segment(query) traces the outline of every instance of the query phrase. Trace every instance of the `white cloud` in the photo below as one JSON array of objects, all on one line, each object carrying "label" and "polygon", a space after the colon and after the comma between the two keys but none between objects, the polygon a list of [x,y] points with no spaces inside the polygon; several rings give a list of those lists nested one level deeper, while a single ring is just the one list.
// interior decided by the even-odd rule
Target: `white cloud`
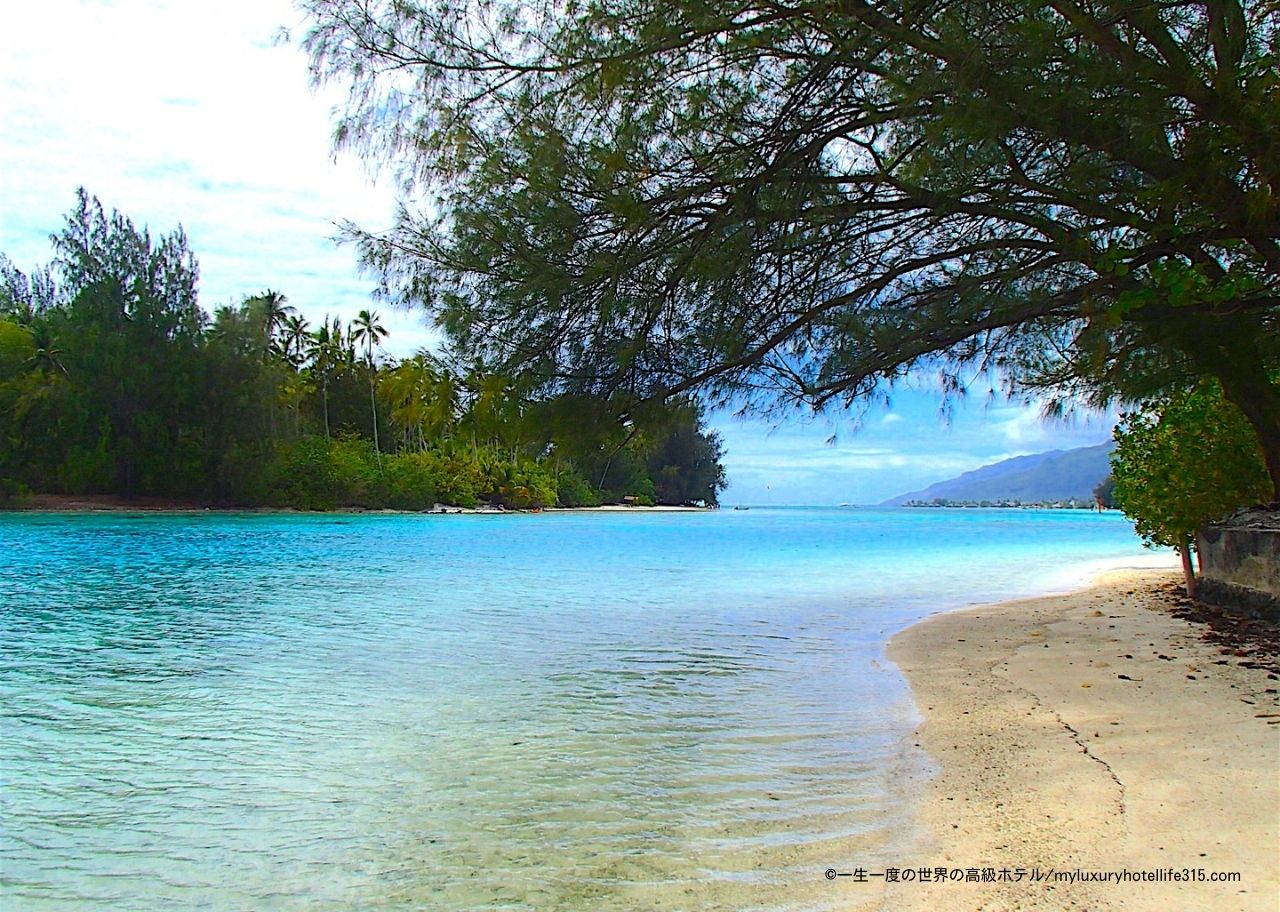
[{"label": "white cloud", "polygon": [[1112,421],[1107,414],[1069,422],[1041,420],[1038,405],[1006,402],[959,403],[945,421],[940,418],[936,393],[902,389],[895,394],[894,419],[860,423],[836,412],[816,421],[784,424],[775,429],[763,422],[735,420],[723,415],[714,422],[727,444],[726,466],[730,483],[726,502],[783,503],[874,503],[1018,455],[1097,444],[1107,438]]},{"label": "white cloud", "polygon": [[[0,59],[0,115],[7,126],[0,138],[0,248],[23,267],[49,260],[48,234],[58,230],[78,184],[157,234],[183,224],[201,266],[201,302],[209,309],[267,287],[279,289],[314,322],[330,311],[349,317],[368,304],[372,283],[357,276],[355,252],[332,243],[338,221],[348,219],[373,229],[387,225],[392,209],[392,192],[371,182],[355,160],[332,158],[330,113],[336,95],[314,96],[307,87],[306,56],[296,47],[273,41],[280,27],[297,28],[301,23],[288,0],[231,0],[221,3],[159,2],[87,3],[50,0],[37,4],[13,4],[6,11],[7,33],[17,36]],[[418,315],[384,313],[393,352],[406,355],[433,338]]]},{"label": "white cloud", "polygon": [[995,411],[1003,413],[1003,417],[995,417],[991,424],[992,431],[1000,436],[1006,446],[1018,448],[1041,446],[1049,435],[1049,428],[1036,412],[1024,409],[1001,409]]}]

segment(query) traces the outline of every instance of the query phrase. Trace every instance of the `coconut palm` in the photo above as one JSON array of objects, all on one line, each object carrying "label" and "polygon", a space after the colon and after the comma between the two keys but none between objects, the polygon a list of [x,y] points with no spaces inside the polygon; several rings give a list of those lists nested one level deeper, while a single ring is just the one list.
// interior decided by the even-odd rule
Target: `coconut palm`
[{"label": "coconut palm", "polygon": [[269,350],[271,342],[285,326],[289,317],[296,314],[296,309],[287,304],[287,298],[283,293],[268,289],[245,300],[245,304],[262,328]]},{"label": "coconut palm", "polygon": [[58,374],[67,375],[68,371],[62,360],[65,351],[57,346],[50,328],[43,322],[32,323],[30,330],[34,347],[33,353],[27,360],[27,365],[45,375]]},{"label": "coconut palm", "polygon": [[457,418],[460,404],[459,384],[455,375],[446,368],[439,368],[430,395],[430,406],[426,414],[427,423],[434,430],[434,436],[448,437]]},{"label": "coconut palm", "polygon": [[350,337],[353,344],[365,343],[369,378],[375,452],[380,472],[382,468],[378,435],[378,422],[376,404],[376,368],[374,360],[374,349],[381,346],[381,340],[388,335],[388,331],[380,324],[378,312],[365,309],[360,311],[351,325]]},{"label": "coconut palm", "polygon": [[378,382],[379,395],[389,407],[389,416],[394,425],[403,431],[403,443],[406,448],[417,445],[419,449],[425,449],[424,417],[430,387],[434,380],[433,372],[423,357],[419,355],[403,361],[392,369],[384,372]]},{"label": "coconut palm", "polygon": [[333,369],[338,370],[344,368],[349,371],[355,364],[355,352],[354,343],[351,338],[351,326],[347,325],[345,330],[340,318],[334,316],[328,329],[333,360]]},{"label": "coconut palm", "polygon": [[426,351],[419,351],[416,355],[401,362],[394,368],[383,372],[378,383],[379,394],[385,404],[390,405],[390,418],[403,431],[406,445],[426,449],[428,439],[437,440],[447,434],[456,416],[458,401],[457,385],[448,370]]},{"label": "coconut palm", "polygon": [[509,437],[514,445],[518,432],[516,424],[520,414],[520,401],[515,387],[510,378],[500,374],[483,372],[478,366],[473,369],[464,382],[469,394],[465,417],[471,429],[473,455],[478,459],[480,441],[487,446],[495,446],[503,442],[498,438]]},{"label": "coconut palm", "polygon": [[332,328],[327,314],[321,325],[309,338],[308,356],[312,363],[312,373],[320,375],[324,426],[326,439],[330,439],[330,428],[328,402],[329,381],[337,359],[337,347],[335,343],[334,334],[340,326],[335,318]]},{"label": "coconut palm", "polygon": [[295,313],[287,316],[281,331],[285,358],[296,368],[305,360],[307,345],[310,339],[310,325],[305,318]]}]

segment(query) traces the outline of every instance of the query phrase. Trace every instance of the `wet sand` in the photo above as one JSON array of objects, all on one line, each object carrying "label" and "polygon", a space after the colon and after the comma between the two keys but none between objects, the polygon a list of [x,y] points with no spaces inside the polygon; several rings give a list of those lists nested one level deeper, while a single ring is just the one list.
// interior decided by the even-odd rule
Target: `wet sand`
[{"label": "wet sand", "polygon": [[[941,767],[936,776],[916,782],[923,845],[917,857],[886,860],[871,873],[889,866],[995,870],[996,882],[903,883],[862,891],[846,880],[851,908],[979,910],[1275,910],[1280,907],[1280,705],[1276,675],[1200,638],[1201,628],[1169,614],[1168,571],[1111,574],[1082,592],[977,608],[930,618],[893,637],[887,654],[907,676],[925,721],[913,738]],[[1121,883],[1032,881],[1049,872],[1141,872],[1164,879]],[[1209,881],[1218,872],[1240,873],[1239,882]],[[1171,880],[1186,869],[1191,880]]]}]

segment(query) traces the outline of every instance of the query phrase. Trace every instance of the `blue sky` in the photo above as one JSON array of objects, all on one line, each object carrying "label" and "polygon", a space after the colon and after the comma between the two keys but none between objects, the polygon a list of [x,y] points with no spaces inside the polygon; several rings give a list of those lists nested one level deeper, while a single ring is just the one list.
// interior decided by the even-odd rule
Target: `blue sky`
[{"label": "blue sky", "polygon": [[731,482],[724,503],[777,504],[872,504],[1011,456],[1100,444],[1109,439],[1113,418],[1108,415],[1082,415],[1068,422],[1041,420],[1038,408],[989,396],[985,388],[953,403],[944,417],[939,396],[924,383],[894,391],[888,408],[872,405],[858,421],[845,414],[802,420],[742,422],[730,416],[717,416],[715,423],[731,455],[725,461]]},{"label": "blue sky", "polygon": [[[349,318],[368,303],[373,283],[357,274],[354,252],[333,243],[337,223],[347,218],[374,230],[389,222],[394,196],[354,159],[332,155],[330,112],[340,97],[309,90],[305,55],[278,35],[301,32],[302,21],[288,0],[76,2],[11,3],[4,12],[8,41],[0,70],[0,249],[24,269],[49,260],[48,235],[58,230],[79,185],[158,234],[183,224],[201,266],[201,303],[209,310],[268,287],[281,291],[314,323],[330,312]],[[873,503],[1009,456],[1102,443],[1112,424],[1107,415],[1050,425],[1039,420],[1036,404],[1009,403],[981,392],[957,403],[944,422],[938,397],[924,380],[895,391],[888,409],[874,405],[859,423],[842,414],[812,420],[744,421],[723,413],[712,416],[727,445],[728,503]],[[383,310],[392,354],[406,356],[433,339],[420,315]]]}]

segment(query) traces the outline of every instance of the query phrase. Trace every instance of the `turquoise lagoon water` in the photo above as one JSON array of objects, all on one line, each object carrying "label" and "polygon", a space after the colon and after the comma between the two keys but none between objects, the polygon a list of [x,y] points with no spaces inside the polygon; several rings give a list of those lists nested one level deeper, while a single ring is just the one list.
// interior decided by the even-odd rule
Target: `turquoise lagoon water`
[{"label": "turquoise lagoon water", "polygon": [[885,865],[913,839],[910,786],[929,762],[907,738],[917,718],[906,683],[882,657],[887,634],[932,611],[1043,590],[1082,563],[1144,554],[1123,518],[1084,512],[772,509],[693,514],[562,514],[495,516],[136,514],[0,514],[0,906],[6,910],[152,909],[409,910],[830,909],[850,899],[846,884],[825,882],[824,868]]}]

